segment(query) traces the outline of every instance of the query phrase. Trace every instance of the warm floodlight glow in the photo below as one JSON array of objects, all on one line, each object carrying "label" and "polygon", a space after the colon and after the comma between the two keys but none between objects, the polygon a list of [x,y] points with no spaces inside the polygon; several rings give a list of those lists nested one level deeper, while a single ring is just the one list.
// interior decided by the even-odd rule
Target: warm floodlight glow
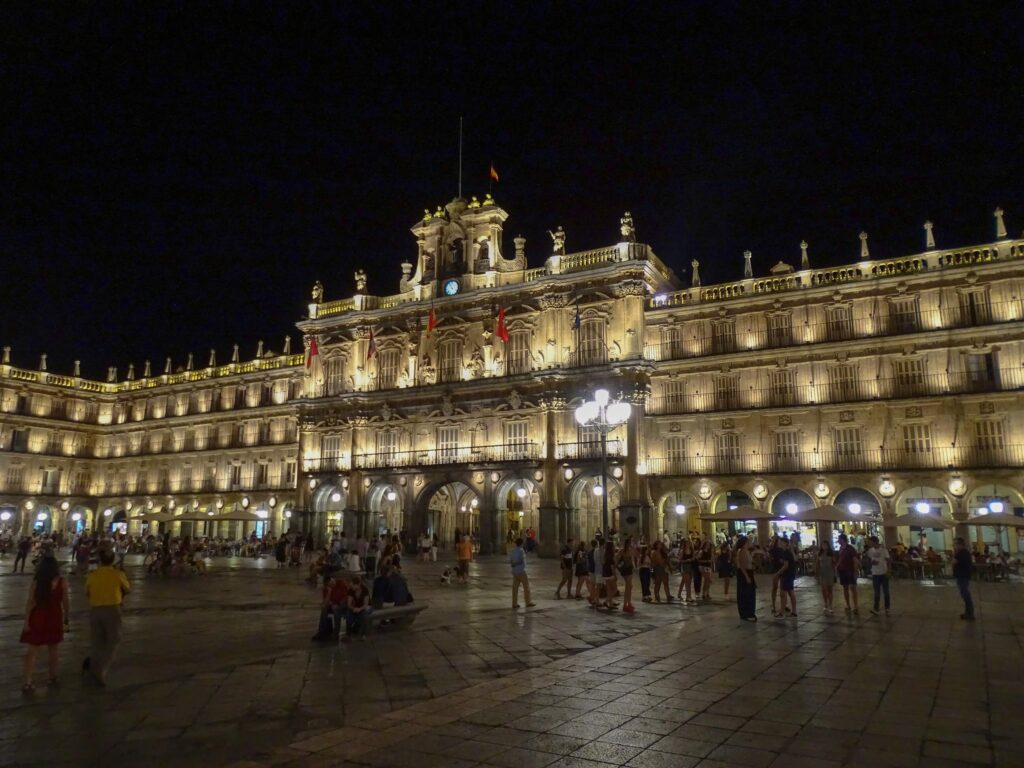
[{"label": "warm floodlight glow", "polygon": [[675,504],[675,512],[677,515],[681,515],[685,514],[686,510],[685,504],[680,503]]}]

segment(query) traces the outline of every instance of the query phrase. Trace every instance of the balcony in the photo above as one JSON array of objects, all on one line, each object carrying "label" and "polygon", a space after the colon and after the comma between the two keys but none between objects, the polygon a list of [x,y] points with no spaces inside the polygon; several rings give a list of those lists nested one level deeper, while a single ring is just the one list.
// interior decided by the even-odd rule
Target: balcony
[{"label": "balcony", "polygon": [[648,415],[677,415],[740,410],[753,408],[797,406],[887,400],[960,394],[1004,392],[1024,389],[1024,369],[1010,368],[991,376],[983,373],[972,374],[964,373],[922,375],[911,375],[884,379],[846,380],[808,385],[754,388],[738,388],[716,392],[690,392],[650,397],[645,408]]},{"label": "balcony", "polygon": [[696,476],[818,472],[827,471],[895,471],[911,469],[932,470],[944,470],[950,468],[1016,468],[1024,465],[1024,445],[1012,445],[999,448],[986,448],[971,446],[934,448],[930,450],[910,451],[902,449],[880,449],[851,452],[826,451],[785,454],[729,454],[647,459],[648,474],[655,476]]},{"label": "balcony", "polygon": [[646,345],[644,355],[650,361],[689,359],[758,349],[776,349],[802,345],[897,336],[935,330],[981,327],[1016,321],[1022,317],[1021,302],[1011,301],[948,307],[942,309],[888,314],[876,318],[836,319],[823,323],[795,324],[791,327],[761,328],[755,316],[737,318],[735,330],[710,330],[706,321],[694,321],[684,326],[679,338]]},{"label": "balcony", "polygon": [[[598,459],[602,456],[602,445],[600,440],[589,441],[558,443],[556,456],[560,460],[575,460]],[[609,457],[622,457],[625,453],[623,442],[617,439],[607,440],[605,455]]]},{"label": "balcony", "polygon": [[373,469],[418,466],[468,465],[477,464],[498,464],[539,460],[540,452],[538,444],[532,442],[523,444],[502,444],[486,446],[441,448],[419,450],[356,454],[352,466],[357,469]]}]

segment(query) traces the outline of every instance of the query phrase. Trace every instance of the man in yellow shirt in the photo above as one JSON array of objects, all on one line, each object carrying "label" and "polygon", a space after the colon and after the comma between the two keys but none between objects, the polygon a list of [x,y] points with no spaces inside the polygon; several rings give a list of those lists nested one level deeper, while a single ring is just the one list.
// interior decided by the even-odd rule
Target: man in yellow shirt
[{"label": "man in yellow shirt", "polygon": [[113,567],[115,556],[110,547],[102,547],[99,553],[99,567],[87,576],[85,587],[90,606],[90,630],[91,652],[82,665],[83,672],[90,671],[99,685],[106,686],[106,676],[121,638],[121,607],[123,596],[130,591],[130,584],[124,572]]},{"label": "man in yellow shirt", "polygon": [[469,565],[473,555],[473,545],[469,535],[464,534],[456,546],[458,563],[459,579],[460,583],[468,583]]}]

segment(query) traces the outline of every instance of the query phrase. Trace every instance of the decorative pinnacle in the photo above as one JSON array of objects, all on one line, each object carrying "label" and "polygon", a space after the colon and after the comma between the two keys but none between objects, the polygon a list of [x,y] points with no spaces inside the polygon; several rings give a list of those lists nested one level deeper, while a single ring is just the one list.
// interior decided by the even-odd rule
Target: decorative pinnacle
[{"label": "decorative pinnacle", "polygon": [[752,252],[748,250],[743,252],[744,262],[744,278],[752,278],[752,266],[751,262],[752,256]]},{"label": "decorative pinnacle", "polygon": [[867,242],[868,240],[868,234],[864,231],[862,231],[859,236],[861,243],[861,258],[865,260],[869,259],[869,251]]},{"label": "decorative pinnacle", "polygon": [[291,338],[289,334],[284,337],[284,342],[283,355],[291,355]]},{"label": "decorative pinnacle", "polygon": [[40,355],[39,370],[44,372],[47,371],[47,354],[44,353]]},{"label": "decorative pinnacle", "polygon": [[1002,239],[1007,237],[1008,235],[1003,218],[1004,212],[1001,207],[997,207],[994,212],[994,216],[996,221],[996,235],[997,239]]},{"label": "decorative pinnacle", "polygon": [[699,271],[699,261],[694,258],[691,262],[692,273],[691,276],[691,287],[698,287],[701,285],[701,281]]},{"label": "decorative pinnacle", "polygon": [[923,226],[926,233],[926,249],[929,250],[936,248],[933,232],[933,223],[930,221],[926,221]]},{"label": "decorative pinnacle", "polygon": [[808,250],[808,244],[806,240],[802,240],[800,244],[801,252],[801,269],[804,270],[810,269]]}]

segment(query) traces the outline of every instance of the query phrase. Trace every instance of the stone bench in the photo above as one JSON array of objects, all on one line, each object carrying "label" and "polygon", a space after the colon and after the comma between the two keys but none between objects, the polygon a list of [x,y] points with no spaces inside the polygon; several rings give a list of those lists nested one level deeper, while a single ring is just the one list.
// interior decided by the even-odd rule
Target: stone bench
[{"label": "stone bench", "polygon": [[412,624],[419,613],[427,608],[429,604],[412,602],[401,606],[388,606],[373,609],[367,620],[367,631],[375,630],[385,623],[397,627],[406,627]]}]

